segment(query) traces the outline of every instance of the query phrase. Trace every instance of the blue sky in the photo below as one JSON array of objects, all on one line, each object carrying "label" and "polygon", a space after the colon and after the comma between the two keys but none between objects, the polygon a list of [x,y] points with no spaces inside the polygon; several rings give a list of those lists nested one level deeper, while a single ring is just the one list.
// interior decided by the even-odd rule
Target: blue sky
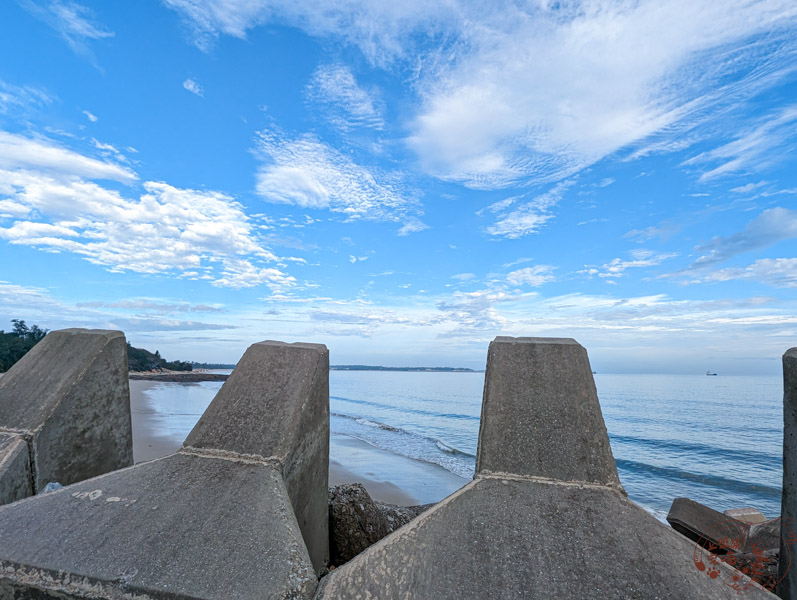
[{"label": "blue sky", "polygon": [[437,2],[198,0],[91,2],[17,0],[0,4],[0,317],[25,319],[51,329],[80,326],[122,329],[132,343],[178,359],[234,362],[248,344],[264,339],[326,343],[333,363],[483,367],[488,343],[495,335],[568,336],[587,346],[594,368],[603,372],[779,373],[779,356],[797,342],[797,11],[794,0],[520,2]]}]

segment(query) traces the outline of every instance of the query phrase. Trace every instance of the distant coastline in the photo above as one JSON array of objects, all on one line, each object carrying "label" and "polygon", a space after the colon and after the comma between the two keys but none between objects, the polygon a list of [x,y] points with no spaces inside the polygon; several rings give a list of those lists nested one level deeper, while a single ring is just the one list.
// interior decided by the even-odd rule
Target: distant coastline
[{"label": "distant coastline", "polygon": [[450,367],[390,367],[380,366],[358,365],[330,365],[330,370],[353,371],[388,371],[411,372],[454,372],[477,373],[484,372],[484,370],[476,370],[468,368]]}]

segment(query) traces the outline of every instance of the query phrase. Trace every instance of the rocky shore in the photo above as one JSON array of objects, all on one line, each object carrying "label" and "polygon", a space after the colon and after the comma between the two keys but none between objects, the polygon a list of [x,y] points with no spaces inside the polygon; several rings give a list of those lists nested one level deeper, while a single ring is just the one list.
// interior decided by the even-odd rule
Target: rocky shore
[{"label": "rocky shore", "polygon": [[201,372],[184,372],[171,371],[167,372],[131,372],[128,379],[135,380],[147,380],[163,382],[170,382],[185,383],[209,381],[225,381],[230,375],[224,374]]}]

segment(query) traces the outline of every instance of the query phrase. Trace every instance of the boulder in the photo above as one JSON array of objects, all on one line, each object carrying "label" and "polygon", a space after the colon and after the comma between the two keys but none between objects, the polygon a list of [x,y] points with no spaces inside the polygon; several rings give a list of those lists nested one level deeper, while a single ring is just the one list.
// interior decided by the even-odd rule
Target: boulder
[{"label": "boulder", "polygon": [[354,483],[335,486],[329,490],[330,563],[335,566],[341,566],[389,533],[387,519],[374,502],[362,484]]},{"label": "boulder", "polygon": [[376,501],[375,504],[385,517],[387,524],[388,533],[391,533],[397,529],[408,523],[425,511],[436,505],[433,503],[424,505],[402,506]]}]

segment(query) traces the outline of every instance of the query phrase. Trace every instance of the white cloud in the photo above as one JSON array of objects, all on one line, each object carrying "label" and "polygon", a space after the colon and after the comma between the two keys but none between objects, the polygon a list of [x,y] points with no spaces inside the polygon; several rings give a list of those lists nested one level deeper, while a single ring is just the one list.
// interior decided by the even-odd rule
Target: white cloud
[{"label": "white cloud", "polygon": [[403,232],[420,231],[417,218],[406,215],[411,212],[417,212],[417,203],[403,186],[398,176],[360,165],[311,135],[304,135],[292,140],[280,138],[272,132],[260,132],[257,149],[264,162],[258,171],[256,189],[259,195],[271,202],[296,205],[304,208],[325,209],[345,215],[350,219],[365,219],[400,222],[404,222]]},{"label": "white cloud", "polygon": [[185,89],[190,92],[198,96],[203,97],[204,95],[204,90],[197,82],[190,78],[187,78],[182,84]]},{"label": "white cloud", "polygon": [[471,273],[461,273],[459,274],[454,275],[450,278],[455,279],[461,281],[469,281],[475,279],[475,274]]},{"label": "white cloud", "polygon": [[[486,228],[487,232],[493,235],[516,239],[538,231],[547,222],[555,216],[550,211],[562,198],[566,190],[573,185],[574,181],[568,180],[557,184],[547,192],[536,197],[532,200],[515,206],[513,210],[500,214],[494,224]],[[497,212],[511,204],[503,204],[507,201],[501,201]]]},{"label": "white cloud", "polygon": [[145,182],[143,186],[145,192],[136,199],[83,178],[98,179],[115,178],[129,184],[136,174],[117,165],[90,158],[54,144],[0,132],[0,194],[6,195],[0,208],[4,216],[0,237],[12,244],[31,246],[50,252],[72,252],[114,272],[169,273],[210,280],[213,285],[237,288],[265,285],[280,290],[294,285],[294,279],[278,269],[262,265],[279,260],[255,234],[255,228],[241,206],[227,195],[217,192],[175,188],[165,183]]},{"label": "white cloud", "polygon": [[428,229],[430,227],[417,218],[408,218],[401,226],[398,231],[398,236],[405,236]]},{"label": "white cloud", "polygon": [[444,3],[410,2],[268,0],[165,0],[166,4],[180,13],[194,29],[196,43],[206,50],[220,33],[244,38],[248,29],[274,22],[291,24],[314,36],[329,37],[357,46],[371,62],[380,66],[394,60],[405,60],[421,99],[419,112],[411,120],[408,142],[431,174],[479,188],[494,188],[531,180],[538,183],[562,179],[619,150],[645,141],[659,152],[687,148],[696,138],[691,133],[695,124],[711,117],[712,108],[733,103],[770,85],[792,69],[797,36],[793,35],[797,11],[792,0],[691,0],[655,1],[586,0],[562,3],[544,1],[502,4],[498,10],[485,11],[483,3],[470,0],[452,0]]},{"label": "white cloud", "polygon": [[93,12],[87,7],[72,1],[51,0],[41,3],[30,0],[18,0],[22,7],[34,16],[44,22],[60,34],[74,52],[91,57],[88,42],[105,38],[113,37],[114,33],[105,29],[102,25],[92,22]]},{"label": "white cloud", "polygon": [[735,255],[757,249],[770,246],[780,241],[797,237],[797,210],[791,210],[780,207],[775,207],[764,211],[747,225],[743,231],[727,237],[715,237],[708,243],[698,246],[696,250],[703,253],[688,269],[693,269],[705,267],[722,262]]},{"label": "white cloud", "polygon": [[77,303],[76,307],[81,308],[85,307],[90,308],[119,308],[124,310],[149,312],[159,314],[164,314],[194,312],[198,313],[215,312],[220,312],[224,310],[221,305],[193,304],[185,302],[172,302],[165,300],[142,299],[132,300],[125,300],[114,302],[94,301]]},{"label": "white cloud", "polygon": [[615,279],[623,276],[628,268],[640,268],[656,266],[669,259],[678,256],[674,253],[655,253],[651,251],[643,249],[638,249],[630,252],[631,260],[624,260],[620,258],[615,258],[599,267],[586,266],[580,273],[608,279]]},{"label": "white cloud", "polygon": [[[10,170],[19,169],[33,169],[50,173],[70,174],[74,176],[95,179],[110,179],[122,182],[130,182],[138,178],[132,170],[120,165],[91,158],[62,147],[45,138],[35,139],[0,131],[0,169]],[[0,181],[0,193],[6,193],[8,182]]]},{"label": "white cloud", "polygon": [[761,259],[745,267],[732,267],[720,269],[709,273],[700,279],[704,282],[715,282],[735,280],[750,280],[759,282],[779,288],[797,288],[797,258],[774,258],[772,259]]},{"label": "white cloud", "polygon": [[549,265],[537,265],[532,267],[528,267],[508,273],[506,279],[509,284],[513,286],[522,286],[539,287],[547,283],[555,280],[553,273],[556,267]]},{"label": "white cloud", "polygon": [[737,193],[748,193],[754,191],[759,188],[769,183],[765,181],[760,181],[756,183],[751,182],[742,186],[738,186],[731,189],[730,191]]},{"label": "white cloud", "polygon": [[371,94],[360,87],[350,69],[343,65],[325,65],[318,68],[314,74],[310,83],[307,88],[309,98],[322,105],[330,114],[330,120],[334,126],[344,131],[359,127],[365,127],[381,130],[384,126],[381,110]]},{"label": "white cloud", "polygon": [[[625,2],[595,0],[569,3],[532,3],[525,11],[516,5],[477,20],[461,34],[467,40],[449,68],[422,80],[423,107],[413,122],[409,141],[431,174],[479,188],[495,188],[526,180],[549,181],[564,178],[616,151],[668,130],[686,118],[695,118],[712,105],[737,97],[741,89],[764,85],[792,68],[796,7],[788,0],[721,3],[694,0]],[[721,83],[731,72],[741,74],[737,83],[716,93]],[[761,57],[761,45],[769,45],[765,64],[756,69],[746,69]],[[756,52],[746,50],[746,45],[756,46]],[[765,32],[767,39],[755,38]]]},{"label": "white cloud", "polygon": [[82,113],[86,116],[89,121],[93,123],[98,121],[98,117],[92,113],[86,110],[83,110]]},{"label": "white cloud", "polygon": [[193,41],[200,49],[209,50],[221,33],[244,39],[248,29],[271,22],[286,22],[316,36],[336,36],[357,47],[374,63],[383,63],[406,53],[411,42],[408,36],[418,29],[425,29],[430,35],[442,29],[439,23],[456,19],[457,12],[451,5],[423,2],[418,0],[402,2],[376,2],[372,0],[304,0],[164,0],[165,4],[179,12],[193,30]]},{"label": "white cloud", "polygon": [[54,99],[46,92],[40,88],[32,86],[18,86],[6,83],[0,80],[0,114],[5,114],[15,111],[23,112],[30,109],[39,108],[51,104]]},{"label": "white cloud", "polygon": [[698,155],[684,162],[683,165],[693,165],[705,163],[720,163],[719,165],[701,174],[699,181],[705,182],[731,173],[762,169],[783,159],[783,150],[792,147],[797,133],[797,104],[783,109],[774,115],[770,115],[760,123],[740,134],[736,139],[710,151]]}]

